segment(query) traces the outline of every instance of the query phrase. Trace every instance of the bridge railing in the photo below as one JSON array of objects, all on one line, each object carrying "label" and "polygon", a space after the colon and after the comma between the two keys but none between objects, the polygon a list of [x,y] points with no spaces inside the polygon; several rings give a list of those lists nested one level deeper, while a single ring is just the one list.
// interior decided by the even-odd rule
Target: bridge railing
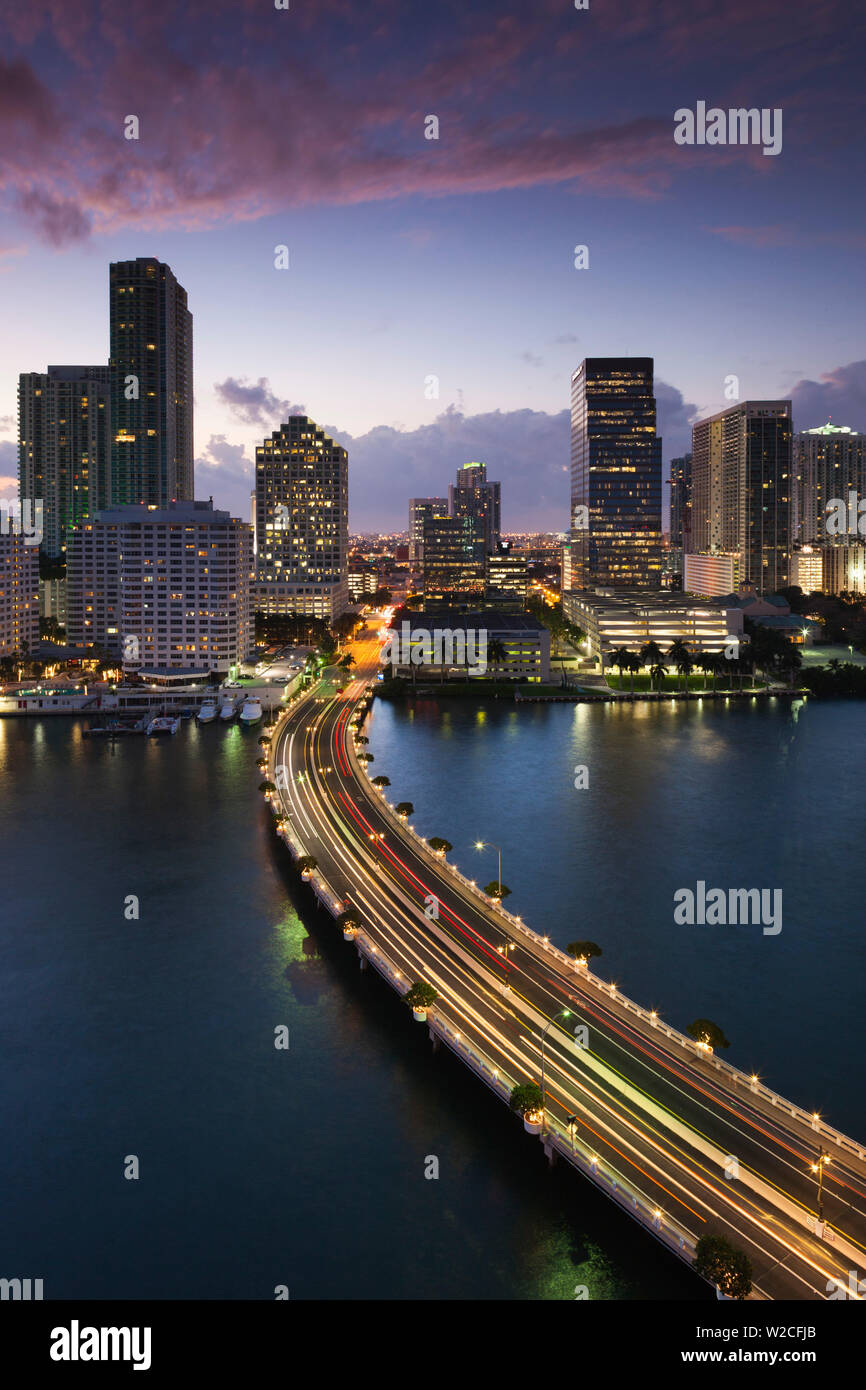
[{"label": "bridge railing", "polygon": [[[477,884],[430,846],[395,810],[384,794],[378,793],[383,810],[401,832],[408,835],[438,867],[443,868],[471,894],[517,933],[530,940],[568,972],[577,974],[590,985],[697,1058],[705,1061],[737,1087],[762,1098],[776,1109],[808,1126],[815,1134],[860,1159],[866,1161],[866,1144],[855,1140],[829,1125],[817,1114],[809,1112],[773,1091],[753,1075],[749,1075],[714,1054],[712,1050],[661,1020],[656,1011],[646,1009],[625,995],[614,983],[605,981],[524,923],[520,916],[513,915],[498,902],[489,898]],[[356,750],[351,747],[356,767],[370,780],[369,765],[358,760]]]}]

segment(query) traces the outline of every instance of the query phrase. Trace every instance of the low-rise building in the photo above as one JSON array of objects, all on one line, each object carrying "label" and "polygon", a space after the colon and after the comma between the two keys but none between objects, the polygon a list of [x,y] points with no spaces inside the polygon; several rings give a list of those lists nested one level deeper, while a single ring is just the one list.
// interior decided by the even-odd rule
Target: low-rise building
[{"label": "low-rise building", "polygon": [[419,679],[445,680],[478,677],[545,683],[550,680],[550,632],[529,615],[485,609],[465,612],[456,610],[425,612],[408,620],[398,614],[391,623],[389,640],[383,649],[383,664],[390,662],[395,676]]},{"label": "low-rise building", "polygon": [[637,653],[643,645],[654,641],[663,651],[679,639],[694,653],[723,651],[733,638],[743,632],[742,610],[736,605],[724,606],[718,601],[703,601],[674,591],[601,590],[573,590],[563,595],[564,616],[586,633],[589,657],[596,662],[606,664],[609,653],[618,648],[626,648]]},{"label": "low-rise building", "polygon": [[683,558],[683,578],[682,587],[685,592],[703,597],[715,597],[736,591],[739,585],[740,565],[740,557],[738,553],[724,553],[700,554],[686,553]]}]

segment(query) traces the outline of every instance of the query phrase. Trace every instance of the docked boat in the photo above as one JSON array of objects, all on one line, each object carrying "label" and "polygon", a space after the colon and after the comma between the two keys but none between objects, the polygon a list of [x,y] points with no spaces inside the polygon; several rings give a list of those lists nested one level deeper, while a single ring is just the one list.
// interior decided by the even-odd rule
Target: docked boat
[{"label": "docked boat", "polygon": [[224,695],[219,710],[219,717],[221,721],[230,721],[236,714],[234,697],[228,695]]},{"label": "docked boat", "polygon": [[170,716],[165,715],[158,716],[151,720],[147,727],[146,732],[148,736],[160,734],[168,734],[173,735],[177,733],[180,727],[181,720],[179,716]]},{"label": "docked boat", "polygon": [[200,723],[208,723],[213,721],[217,716],[217,704],[215,698],[209,697],[203,701],[198,713],[197,718]]},{"label": "docked boat", "polygon": [[248,725],[252,725],[260,721],[263,713],[261,701],[255,697],[248,697],[244,702],[240,710],[239,717],[242,723]]}]

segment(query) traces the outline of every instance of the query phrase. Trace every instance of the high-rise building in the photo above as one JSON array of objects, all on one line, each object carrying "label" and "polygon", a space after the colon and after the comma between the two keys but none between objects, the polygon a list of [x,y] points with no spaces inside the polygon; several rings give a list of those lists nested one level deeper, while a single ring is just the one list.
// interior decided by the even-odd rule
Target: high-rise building
[{"label": "high-rise building", "polygon": [[445,519],[449,514],[449,504],[447,498],[430,497],[409,499],[409,560],[418,564],[423,558],[423,530],[425,521]]},{"label": "high-rise building", "polygon": [[495,552],[486,557],[486,602],[500,609],[521,612],[524,607],[528,589],[528,568],[525,555],[515,551],[510,543],[499,542]]},{"label": "high-rise building", "polygon": [[295,415],[256,448],[256,581],[254,587],[254,606],[262,612],[311,615],[331,619],[340,615],[348,605],[348,455],[314,421],[303,415]]},{"label": "high-rise building", "polygon": [[829,422],[823,426],[799,432],[794,437],[794,470],[792,543],[823,545],[827,543],[826,515],[828,504],[835,499],[847,500],[850,489],[856,491],[860,499],[866,496],[866,435],[848,427],[836,426]]},{"label": "high-rise building", "polygon": [[692,443],[691,547],[694,554],[738,554],[740,583],[753,586],[757,592],[771,594],[787,584],[789,571],[792,467],[792,434],[791,401],[744,401],[694,424]]},{"label": "high-rise building", "polygon": [[163,507],[176,500],[193,499],[193,334],[186,290],[179,284],[170,267],[151,257],[110,264],[110,342],[112,443],[111,452],[111,504],[143,503]]},{"label": "high-rise building", "polygon": [[691,550],[691,454],[687,454],[682,457],[671,460],[670,471],[670,567],[676,574],[683,575],[683,555]]},{"label": "high-rise building", "polygon": [[477,604],[484,594],[486,581],[486,545],[482,523],[474,516],[459,516],[425,522],[423,542],[423,588],[426,610],[433,604],[468,605]]},{"label": "high-rise building", "polygon": [[27,545],[24,535],[16,534],[4,525],[0,530],[0,658],[36,652],[39,642],[39,545]]},{"label": "high-rise building", "polygon": [[67,640],[73,645],[98,644],[123,660],[124,670],[134,673],[143,669],[200,670],[226,673],[230,666],[247,658],[252,647],[249,597],[252,566],[252,528],[224,511],[215,511],[211,502],[185,501],[162,508],[135,504],[106,510],[70,529],[67,578]]},{"label": "high-rise building", "polygon": [[107,365],[87,366],[49,366],[46,373],[22,373],[19,378],[19,491],[21,500],[42,501],[42,554],[55,561],[65,557],[67,527],[105,507],[110,499],[111,423],[109,369]]},{"label": "high-rise building", "polygon": [[500,482],[487,480],[486,464],[481,463],[470,463],[457,470],[456,484],[449,484],[448,512],[453,519],[472,518],[477,520],[487,554],[495,552],[500,540],[501,517],[500,512]]},{"label": "high-rise building", "polygon": [[600,586],[659,589],[662,570],[662,442],[656,433],[656,404],[653,392],[653,358],[587,358],[571,377],[571,495],[572,585],[576,590]]}]

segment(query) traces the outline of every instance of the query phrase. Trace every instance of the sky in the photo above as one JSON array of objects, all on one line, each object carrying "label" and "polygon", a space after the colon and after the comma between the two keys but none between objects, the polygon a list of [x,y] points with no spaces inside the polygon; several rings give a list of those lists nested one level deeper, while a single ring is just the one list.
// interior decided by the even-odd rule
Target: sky
[{"label": "sky", "polygon": [[[145,254],[168,262],[187,291],[194,318],[196,493],[247,518],[254,446],[292,411],[307,413],[349,449],[351,529],[405,528],[408,497],[444,494],[460,464],[482,460],[503,485],[503,530],[564,530],[568,520],[570,375],[584,356],[653,356],[665,464],[688,448],[692,420],[725,407],[725,380],[736,376],[740,399],[792,398],[797,429],[833,422],[866,430],[864,151],[866,11],[842,0],[590,0],[586,11],[562,0],[406,4],[404,0],[288,0],[198,0],[119,7],[114,0],[0,2],[0,493],[14,486],[17,374],[58,363],[108,360],[108,263]],[[782,151],[766,156],[760,146],[676,144],[674,112],[698,104],[782,111]],[[575,246],[588,247],[588,269],[575,269]],[[125,139],[129,115],[138,117],[138,140]],[[275,268],[278,246],[288,247],[288,269]]]}]

